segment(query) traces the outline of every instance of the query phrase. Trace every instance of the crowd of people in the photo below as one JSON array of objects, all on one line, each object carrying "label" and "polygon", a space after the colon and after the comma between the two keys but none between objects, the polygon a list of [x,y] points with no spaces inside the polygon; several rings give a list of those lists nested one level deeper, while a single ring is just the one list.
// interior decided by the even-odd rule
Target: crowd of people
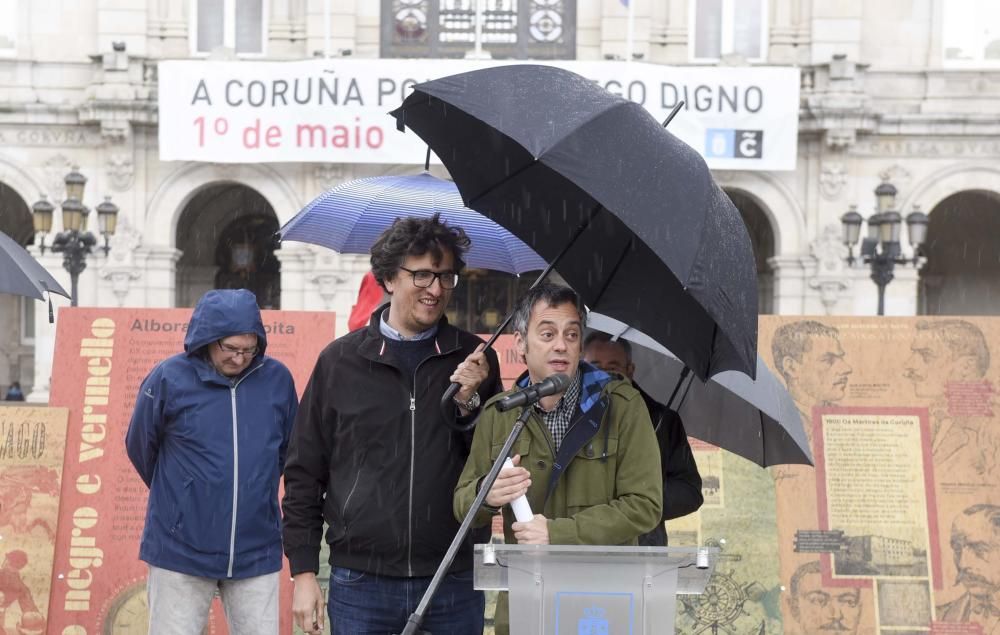
[{"label": "crowd of people", "polygon": [[[150,493],[139,557],[149,565],[150,634],[202,633],[214,594],[220,595],[232,633],[278,633],[278,577],[284,554],[294,577],[293,622],[307,633],[321,633],[327,621],[333,633],[401,633],[436,572],[518,415],[530,410],[510,466],[501,471],[423,618],[423,628],[434,633],[476,634],[484,629],[485,599],[473,586],[473,543],[487,541],[493,516],[502,515],[505,541],[523,544],[667,545],[664,520],[693,512],[701,505],[701,481],[680,417],[631,383],[634,367],[627,343],[586,331],[586,316],[572,288],[541,282],[517,302],[512,323],[516,349],[528,370],[505,393],[496,354],[475,335],[449,324],[445,312],[462,275],[469,239],[463,230],[435,218],[399,218],[371,247],[372,273],[389,300],[373,312],[367,325],[331,342],[319,355],[300,401],[288,368],[266,353],[267,339],[254,295],[246,290],[213,290],[200,299],[191,318],[182,352],[159,363],[142,383],[126,438],[127,453]],[[569,376],[568,388],[533,403],[501,413],[499,399],[554,374]],[[331,571],[327,598],[317,582],[325,524]],[[515,521],[508,504],[524,494],[535,512],[531,520]],[[496,633],[507,633],[507,599],[500,597],[495,618]],[[441,408],[440,399],[452,382],[459,385],[451,408]],[[279,508],[279,482],[284,479],[284,495]]]}]

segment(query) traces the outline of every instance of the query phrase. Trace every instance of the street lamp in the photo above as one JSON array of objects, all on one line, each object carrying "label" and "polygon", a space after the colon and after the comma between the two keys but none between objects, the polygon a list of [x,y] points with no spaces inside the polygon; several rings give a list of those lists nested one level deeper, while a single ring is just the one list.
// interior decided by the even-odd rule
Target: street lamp
[{"label": "street lamp", "polygon": [[[913,249],[913,259],[903,256],[900,244],[902,215],[894,209],[897,190],[888,180],[884,180],[875,190],[876,202],[876,212],[867,219],[868,234],[861,242],[860,255],[862,262],[870,265],[872,279],[878,287],[878,315],[884,315],[885,288],[894,279],[894,265],[918,264],[921,250],[926,238],[928,217],[916,207],[905,219],[910,243]],[[855,204],[851,205],[849,211],[842,216],[843,241],[848,249],[847,263],[852,265],[855,261],[853,250],[860,237],[861,226],[864,221]]]},{"label": "street lamp", "polygon": [[[57,234],[50,248],[53,253],[64,253],[63,266],[71,275],[71,306],[78,306],[78,276],[86,269],[86,257],[92,253],[97,240],[93,233],[87,231],[87,221],[90,211],[82,202],[83,195],[87,179],[75,167],[64,179],[66,196],[61,205],[64,231]],[[109,239],[115,232],[119,208],[111,201],[110,197],[105,197],[105,201],[97,206],[99,233],[104,237],[104,244],[101,248],[107,256],[110,249]],[[51,231],[54,206],[44,196],[32,206],[34,228],[35,232],[41,234],[40,250],[43,254],[46,250],[45,237]]]}]

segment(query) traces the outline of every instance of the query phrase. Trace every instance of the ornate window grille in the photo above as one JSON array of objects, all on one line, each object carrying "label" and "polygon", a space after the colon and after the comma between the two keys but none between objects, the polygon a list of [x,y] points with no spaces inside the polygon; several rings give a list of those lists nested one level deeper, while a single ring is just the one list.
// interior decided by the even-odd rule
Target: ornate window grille
[{"label": "ornate window grille", "polygon": [[[574,59],[576,54],[576,0],[483,0],[482,49],[490,53],[494,59]],[[474,49],[475,41],[476,0],[382,0],[381,57],[461,58]]]}]

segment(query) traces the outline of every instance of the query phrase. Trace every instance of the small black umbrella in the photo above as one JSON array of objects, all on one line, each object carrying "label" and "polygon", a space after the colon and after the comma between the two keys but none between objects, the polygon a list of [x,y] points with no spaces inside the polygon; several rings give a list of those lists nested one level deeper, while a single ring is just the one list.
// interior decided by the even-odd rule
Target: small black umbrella
[{"label": "small black umbrella", "polygon": [[662,128],[642,106],[613,95],[579,75],[552,66],[510,65],[474,71],[419,84],[393,114],[399,127],[408,126],[427,142],[447,167],[468,206],[486,215],[519,237],[552,264],[589,307],[645,332],[673,352],[701,379],[731,369],[756,375],[757,307],[756,269],[749,237],[739,213],[714,181],[703,159],[691,148]]},{"label": "small black umbrella", "polygon": [[[0,293],[4,293],[25,296],[37,299],[44,299],[44,293],[57,293],[69,298],[69,295],[45,268],[20,245],[4,233],[0,231]],[[50,322],[53,321],[51,299],[49,299],[50,313]]]}]

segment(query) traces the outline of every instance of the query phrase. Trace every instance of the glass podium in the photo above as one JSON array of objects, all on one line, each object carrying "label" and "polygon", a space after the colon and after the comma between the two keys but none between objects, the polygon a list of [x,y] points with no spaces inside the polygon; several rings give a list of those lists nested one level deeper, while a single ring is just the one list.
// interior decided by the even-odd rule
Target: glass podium
[{"label": "glass podium", "polygon": [[719,549],[702,547],[610,547],[606,546],[481,544],[475,546],[475,589],[509,591],[511,633],[522,635],[660,635],[674,633],[677,594],[699,594],[703,592],[716,564]]}]

